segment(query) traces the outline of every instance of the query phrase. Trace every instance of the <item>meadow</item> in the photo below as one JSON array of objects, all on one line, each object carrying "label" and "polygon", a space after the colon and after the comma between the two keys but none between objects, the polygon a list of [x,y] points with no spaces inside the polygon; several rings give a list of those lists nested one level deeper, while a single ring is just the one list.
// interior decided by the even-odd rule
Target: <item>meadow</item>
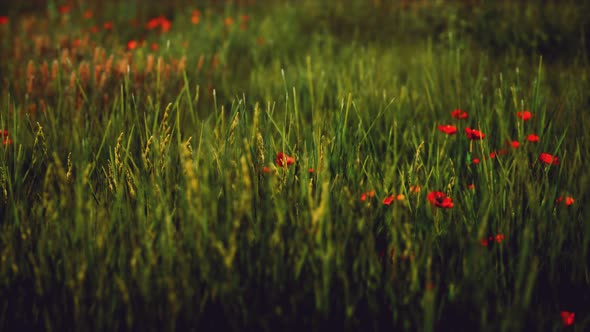
[{"label": "meadow", "polygon": [[590,216],[587,209],[590,169],[583,164],[590,155],[590,44],[590,3],[573,1],[506,1],[256,0],[228,1],[34,1],[0,5],[0,330],[88,331],[295,330],[491,331],[586,331],[590,329]]}]

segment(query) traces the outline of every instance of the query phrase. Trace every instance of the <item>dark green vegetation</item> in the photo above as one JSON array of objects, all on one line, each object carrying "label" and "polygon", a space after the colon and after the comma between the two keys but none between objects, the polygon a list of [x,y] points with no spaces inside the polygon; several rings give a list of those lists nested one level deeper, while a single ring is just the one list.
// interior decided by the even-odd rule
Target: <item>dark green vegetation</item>
[{"label": "dark green vegetation", "polygon": [[[0,132],[4,144],[0,148],[0,330],[191,330],[262,330],[307,329],[463,331],[586,330],[590,327],[590,217],[587,211],[590,172],[585,164],[590,154],[590,129],[589,5],[571,1],[540,3],[489,2],[289,1],[243,1],[228,3],[213,1],[191,5],[182,1],[138,6],[132,1],[102,1],[98,4],[79,1],[66,8],[52,1],[1,7],[10,22],[0,25]],[[452,208],[439,208],[427,198],[434,191],[444,192],[453,202]],[[292,165],[278,166],[275,158],[280,151],[296,159]],[[485,139],[469,141],[464,128],[481,129]],[[561,316],[565,311],[575,313],[574,323],[565,327]],[[558,158],[559,163],[548,164],[538,158],[545,152]],[[447,135],[437,128],[447,124],[456,126],[457,134]],[[452,118],[454,108],[466,111],[467,119]],[[516,115],[528,109],[533,117],[526,121]],[[537,143],[526,139],[531,133],[540,136]],[[390,205],[382,201],[393,194]]]}]

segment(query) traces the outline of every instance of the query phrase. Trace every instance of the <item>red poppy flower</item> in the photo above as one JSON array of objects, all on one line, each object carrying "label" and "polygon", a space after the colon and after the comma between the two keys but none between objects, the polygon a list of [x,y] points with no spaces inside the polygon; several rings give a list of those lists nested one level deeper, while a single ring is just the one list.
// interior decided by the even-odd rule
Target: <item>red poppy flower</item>
[{"label": "red poppy flower", "polygon": [[484,138],[485,138],[485,134],[482,132],[478,130],[472,129],[468,127],[466,127],[465,130],[467,137],[472,140],[480,140]]},{"label": "red poppy flower", "polygon": [[106,30],[111,30],[113,27],[113,23],[108,21],[103,24],[103,28]]},{"label": "red poppy flower", "polygon": [[309,168],[308,171],[311,175],[312,174],[315,172],[315,169],[313,168]]},{"label": "red poppy flower", "polygon": [[89,19],[93,17],[93,12],[90,10],[86,10],[83,15],[84,15],[84,18]]},{"label": "red poppy flower", "polygon": [[275,163],[280,167],[289,166],[295,163],[295,158],[292,157],[287,155],[282,152],[279,152],[276,157],[275,159]]},{"label": "red poppy flower", "polygon": [[532,113],[530,111],[526,110],[521,112],[516,112],[517,117],[522,119],[523,121],[527,121],[531,119],[532,115]]},{"label": "red poppy flower", "polygon": [[159,27],[160,28],[162,32],[167,32],[169,31],[171,27],[171,23],[167,18],[163,16],[158,16],[160,17],[152,18],[146,25],[147,30],[151,30],[155,29]]},{"label": "red poppy flower", "polygon": [[539,136],[538,136],[534,134],[529,134],[526,139],[527,141],[532,142],[539,142],[540,140]]},{"label": "red poppy flower", "polygon": [[405,199],[405,195],[401,194],[398,194],[395,196],[396,200],[401,201]]},{"label": "red poppy flower", "polygon": [[487,247],[489,243],[488,238],[484,238],[486,237],[482,238],[480,241],[480,244],[485,247]]},{"label": "red poppy flower", "polygon": [[457,130],[457,129],[455,126],[451,125],[438,125],[438,130],[446,134],[451,135],[456,134]]},{"label": "red poppy flower", "polygon": [[139,45],[139,43],[135,40],[129,40],[127,44],[127,48],[128,50],[132,50],[136,49]]},{"label": "red poppy flower", "polygon": [[0,130],[0,137],[2,137],[3,146],[4,145],[9,145],[13,143],[13,141],[12,140],[8,138],[8,131],[6,130]]},{"label": "red poppy flower", "polygon": [[452,117],[459,119],[466,119],[468,116],[466,112],[461,110],[462,109],[456,109],[451,112]]},{"label": "red poppy flower", "polygon": [[559,164],[559,160],[558,157],[552,155],[547,153],[541,153],[539,157],[539,160],[546,164],[551,165],[557,165]]},{"label": "red poppy flower", "polygon": [[0,25],[4,25],[9,23],[9,18],[6,16],[0,16]]},{"label": "red poppy flower", "polygon": [[421,186],[417,185],[411,185],[409,189],[410,189],[410,192],[417,193],[419,193],[421,190]]},{"label": "red poppy flower", "polygon": [[442,208],[452,208],[454,205],[451,198],[446,196],[443,192],[430,192],[427,197],[431,204],[437,207]]},{"label": "red poppy flower", "polygon": [[565,198],[565,202],[566,206],[571,206],[575,201],[573,197],[569,197],[569,196]]},{"label": "red poppy flower", "polygon": [[472,183],[471,183],[467,185],[468,189],[472,189],[471,190],[475,189],[475,185]]},{"label": "red poppy flower", "polygon": [[570,326],[574,324],[575,314],[574,312],[565,311],[561,311],[560,314],[562,321],[563,326],[565,327]]},{"label": "red poppy flower", "polygon": [[383,203],[384,205],[388,205],[389,206],[395,199],[393,195],[390,195],[383,199]]},{"label": "red poppy flower", "polygon": [[361,201],[365,201],[368,199],[366,198],[371,198],[375,196],[376,194],[375,190],[371,190],[361,194],[361,198],[360,196]]},{"label": "red poppy flower", "polygon": [[520,145],[521,144],[517,141],[512,141],[511,144],[513,148],[518,148]]},{"label": "red poppy flower", "polygon": [[69,13],[71,9],[71,6],[67,5],[63,5],[59,7],[58,10],[60,14],[64,15]]},{"label": "red poppy flower", "polygon": [[505,239],[505,235],[503,234],[496,234],[495,238],[494,238],[496,242],[496,243],[500,243]]},{"label": "red poppy flower", "polygon": [[480,159],[478,158],[473,158],[472,161],[473,164],[478,164],[480,163]]}]

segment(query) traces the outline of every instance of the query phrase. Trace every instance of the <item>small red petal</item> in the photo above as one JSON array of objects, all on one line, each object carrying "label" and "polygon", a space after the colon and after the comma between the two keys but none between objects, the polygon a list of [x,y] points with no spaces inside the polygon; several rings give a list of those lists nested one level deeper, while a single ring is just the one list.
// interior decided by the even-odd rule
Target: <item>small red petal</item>
[{"label": "small red petal", "polygon": [[383,203],[384,205],[388,205],[389,206],[395,199],[393,195],[390,195],[383,199]]},{"label": "small red petal", "polygon": [[466,112],[465,112],[460,109],[456,109],[451,112],[452,117],[459,119],[466,119],[468,116]]},{"label": "small red petal", "polygon": [[534,134],[529,134],[526,139],[527,141],[532,142],[539,142],[540,140],[539,136],[538,136]]},{"label": "small red petal", "polygon": [[573,312],[565,311],[561,311],[560,314],[562,321],[563,326],[565,327],[570,326],[574,324],[575,317],[575,313]]},{"label": "small red petal", "polygon": [[438,125],[438,130],[446,134],[451,135],[456,134],[457,130],[457,129],[455,126],[451,125]]},{"label": "small red petal", "polygon": [[531,119],[532,117],[532,113],[530,111],[526,110],[525,111],[519,112],[516,113],[517,117],[521,118],[523,121],[527,121]]}]

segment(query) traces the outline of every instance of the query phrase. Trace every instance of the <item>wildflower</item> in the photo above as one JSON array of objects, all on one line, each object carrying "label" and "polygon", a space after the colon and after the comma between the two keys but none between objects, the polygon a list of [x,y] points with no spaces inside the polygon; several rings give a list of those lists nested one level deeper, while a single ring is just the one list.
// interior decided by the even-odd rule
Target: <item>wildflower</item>
[{"label": "wildflower", "polygon": [[156,51],[159,49],[159,45],[156,43],[152,43],[150,46],[151,50],[155,52]]},{"label": "wildflower", "polygon": [[480,140],[484,138],[485,138],[485,134],[482,132],[478,130],[472,129],[468,127],[466,127],[465,130],[467,137],[472,140]]},{"label": "wildflower", "polygon": [[428,194],[427,198],[430,202],[433,205],[440,208],[452,208],[454,205],[451,198],[446,196],[443,192],[435,192],[433,191]]},{"label": "wildflower", "polygon": [[396,200],[401,201],[405,199],[405,195],[401,194],[397,194],[399,195],[396,195]]},{"label": "wildflower", "polygon": [[316,171],[315,170],[314,168],[308,168],[308,173],[312,174]]},{"label": "wildflower", "polygon": [[390,195],[383,199],[383,203],[384,205],[388,205],[389,206],[395,199],[393,195]]},{"label": "wildflower", "polygon": [[139,43],[135,40],[129,40],[127,44],[127,48],[128,50],[132,50],[136,49],[139,45]]},{"label": "wildflower", "polygon": [[532,113],[530,111],[526,110],[521,112],[516,112],[517,117],[523,120],[523,121],[527,121],[531,119],[532,115]]},{"label": "wildflower", "polygon": [[480,240],[480,245],[485,246],[483,247],[487,247],[489,243],[488,238],[485,237]]},{"label": "wildflower", "polygon": [[234,21],[232,17],[228,17],[224,19],[224,25],[227,27],[229,27],[233,25]]},{"label": "wildflower", "polygon": [[90,29],[90,31],[92,34],[96,34],[99,30],[100,29],[96,26],[92,26]]},{"label": "wildflower", "polygon": [[421,190],[421,186],[417,185],[411,185],[410,188],[410,192],[417,193],[419,193]]},{"label": "wildflower", "polygon": [[167,18],[163,16],[158,16],[160,17],[152,18],[146,25],[147,30],[151,30],[155,29],[159,27],[160,28],[162,32],[167,32],[169,31],[171,27],[171,23]]},{"label": "wildflower", "polygon": [[200,23],[200,16],[201,14],[199,10],[193,10],[192,12],[191,19],[191,23],[196,25]]},{"label": "wildflower", "polygon": [[0,25],[4,25],[9,23],[9,18],[6,16],[0,16]]},{"label": "wildflower", "polygon": [[12,140],[8,138],[8,131],[6,130],[0,130],[0,135],[2,138],[3,145],[9,145],[13,143],[13,141]]},{"label": "wildflower", "polygon": [[86,10],[83,15],[85,17],[83,18],[90,19],[93,17],[93,12],[90,10]]},{"label": "wildflower", "polygon": [[366,198],[371,198],[375,196],[376,194],[375,190],[370,190],[372,191],[369,191],[362,193],[360,197],[361,201],[365,201],[368,199]]},{"label": "wildflower", "polygon": [[540,140],[538,135],[533,134],[529,134],[526,139],[527,141],[532,142],[539,142]]},{"label": "wildflower", "polygon": [[64,15],[69,13],[71,9],[71,6],[69,5],[63,5],[59,7],[58,10],[60,14]]},{"label": "wildflower", "polygon": [[521,145],[520,144],[518,141],[512,141],[511,143],[512,147],[516,149],[517,148]]},{"label": "wildflower", "polygon": [[106,30],[112,30],[113,26],[113,23],[109,21],[108,21],[103,24],[103,28]]},{"label": "wildflower", "polygon": [[472,161],[473,164],[478,164],[480,163],[480,159],[478,158],[473,158]]},{"label": "wildflower", "polygon": [[462,109],[456,109],[451,112],[452,117],[456,118],[457,119],[466,119],[468,116],[466,112],[461,110]]},{"label": "wildflower", "polygon": [[451,125],[439,125],[438,128],[438,130],[448,135],[451,135],[456,134],[457,130],[457,129],[455,126]]},{"label": "wildflower", "polygon": [[[569,196],[565,197],[565,202],[566,206],[571,206],[575,201],[573,197]],[[564,201],[564,197],[563,196],[559,196],[561,197],[556,198],[555,202],[558,204]]]},{"label": "wildflower", "polygon": [[270,167],[266,166],[264,166],[263,169],[263,173],[267,174],[272,173],[272,171]]},{"label": "wildflower", "polygon": [[295,163],[295,158],[292,157],[287,155],[282,152],[279,152],[276,157],[275,159],[275,163],[280,167],[289,166]]},{"label": "wildflower", "polygon": [[559,164],[559,160],[558,157],[552,155],[547,153],[541,153],[539,157],[539,160],[546,164],[551,165],[557,165]]},{"label": "wildflower", "polygon": [[496,234],[496,236],[494,238],[496,242],[496,243],[500,243],[505,239],[505,235],[503,234]]},{"label": "wildflower", "polygon": [[560,314],[562,321],[563,326],[565,327],[573,325],[575,316],[575,313],[573,312],[565,311],[561,311]]},{"label": "wildflower", "polygon": [[471,190],[475,189],[475,185],[472,183],[471,183],[467,185],[468,189],[472,189]]}]

